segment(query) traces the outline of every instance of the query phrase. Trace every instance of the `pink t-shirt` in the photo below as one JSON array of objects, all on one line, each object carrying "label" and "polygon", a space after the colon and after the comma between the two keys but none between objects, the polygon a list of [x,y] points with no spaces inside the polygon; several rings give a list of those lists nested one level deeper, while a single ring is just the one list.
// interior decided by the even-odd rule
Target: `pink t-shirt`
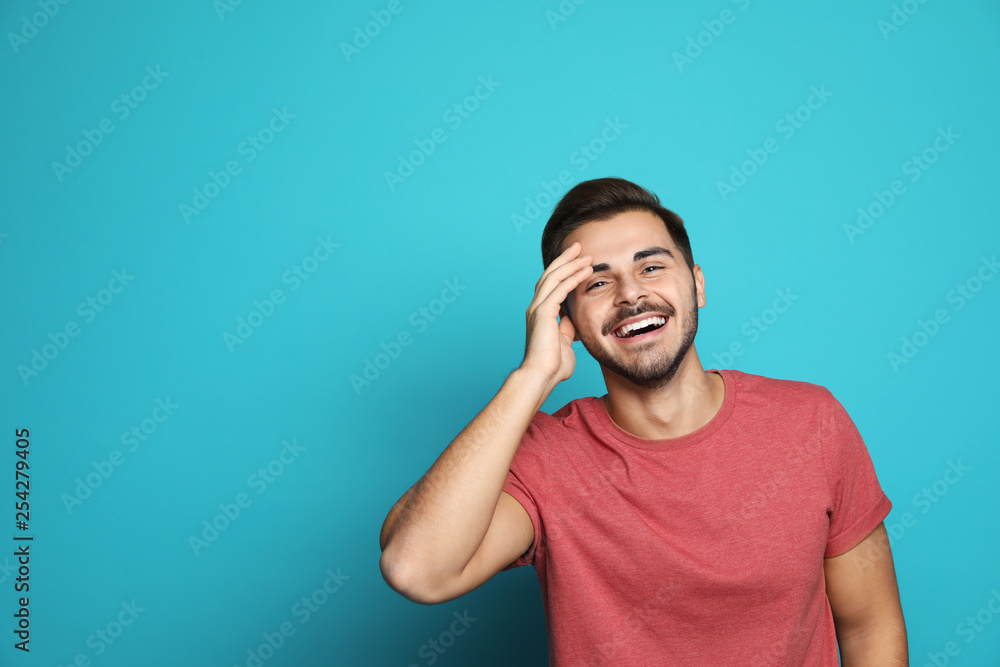
[{"label": "pink t-shirt", "polygon": [[739,371],[707,369],[723,375],[726,398],[713,420],[688,435],[664,440],[643,439],[626,432],[611,420],[601,396],[576,399],[551,415],[538,411],[515,454],[504,490],[523,505],[535,526],[532,548],[507,568],[533,564],[539,579],[547,622],[550,663],[558,667],[588,665],[657,666],[838,666],[839,662],[835,628],[826,592],[823,559],[847,552],[878,526],[892,508],[881,488],[864,442],[846,411],[826,387],[804,382],[768,378]]}]

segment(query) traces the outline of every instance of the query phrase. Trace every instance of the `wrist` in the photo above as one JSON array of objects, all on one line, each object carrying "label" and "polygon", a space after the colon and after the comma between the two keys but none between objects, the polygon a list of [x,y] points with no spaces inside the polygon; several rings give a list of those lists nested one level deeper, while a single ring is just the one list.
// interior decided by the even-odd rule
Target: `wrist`
[{"label": "wrist", "polygon": [[519,394],[534,396],[537,404],[536,411],[539,409],[557,383],[546,373],[530,366],[522,365],[513,371],[508,378],[508,382],[516,386]]}]

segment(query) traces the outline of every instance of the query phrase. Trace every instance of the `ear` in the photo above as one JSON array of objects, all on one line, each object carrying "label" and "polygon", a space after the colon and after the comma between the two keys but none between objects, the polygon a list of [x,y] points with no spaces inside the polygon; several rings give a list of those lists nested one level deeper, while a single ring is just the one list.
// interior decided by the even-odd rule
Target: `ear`
[{"label": "ear", "polygon": [[570,309],[569,305],[568,301],[564,301],[560,308],[560,317],[568,319],[573,326],[574,336],[574,341],[580,340],[580,337],[575,325],[570,314]]},{"label": "ear", "polygon": [[705,286],[704,277],[700,265],[695,264],[692,270],[692,274],[695,284],[695,289],[697,297],[697,307],[705,307],[707,303],[707,299],[705,291]]}]

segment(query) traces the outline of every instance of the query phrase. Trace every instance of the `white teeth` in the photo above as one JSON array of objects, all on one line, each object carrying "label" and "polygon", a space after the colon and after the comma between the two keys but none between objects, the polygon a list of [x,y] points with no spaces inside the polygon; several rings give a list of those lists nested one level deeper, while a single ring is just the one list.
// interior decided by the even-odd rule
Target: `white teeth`
[{"label": "white teeth", "polygon": [[654,324],[665,324],[666,319],[662,317],[652,317],[627,325],[616,332],[616,337],[625,337],[629,332]]}]

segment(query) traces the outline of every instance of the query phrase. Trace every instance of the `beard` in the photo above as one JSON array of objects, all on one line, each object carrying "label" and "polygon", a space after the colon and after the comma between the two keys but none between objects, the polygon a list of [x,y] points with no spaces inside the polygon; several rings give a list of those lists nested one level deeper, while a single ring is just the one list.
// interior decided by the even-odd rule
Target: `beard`
[{"label": "beard", "polygon": [[[613,372],[639,387],[647,389],[655,389],[670,383],[694,341],[698,326],[697,290],[692,288],[692,307],[685,315],[685,327],[681,334],[680,342],[674,353],[662,349],[666,341],[659,340],[646,345],[648,349],[635,350],[630,353],[638,359],[627,362],[611,354],[595,341],[581,334],[580,340],[584,347],[602,367]],[[663,312],[671,319],[675,319],[675,310],[665,303],[662,308],[650,303],[644,302],[632,309],[621,309],[612,324],[606,324],[603,329],[603,335],[615,335],[611,332],[623,321],[647,312]]]}]

